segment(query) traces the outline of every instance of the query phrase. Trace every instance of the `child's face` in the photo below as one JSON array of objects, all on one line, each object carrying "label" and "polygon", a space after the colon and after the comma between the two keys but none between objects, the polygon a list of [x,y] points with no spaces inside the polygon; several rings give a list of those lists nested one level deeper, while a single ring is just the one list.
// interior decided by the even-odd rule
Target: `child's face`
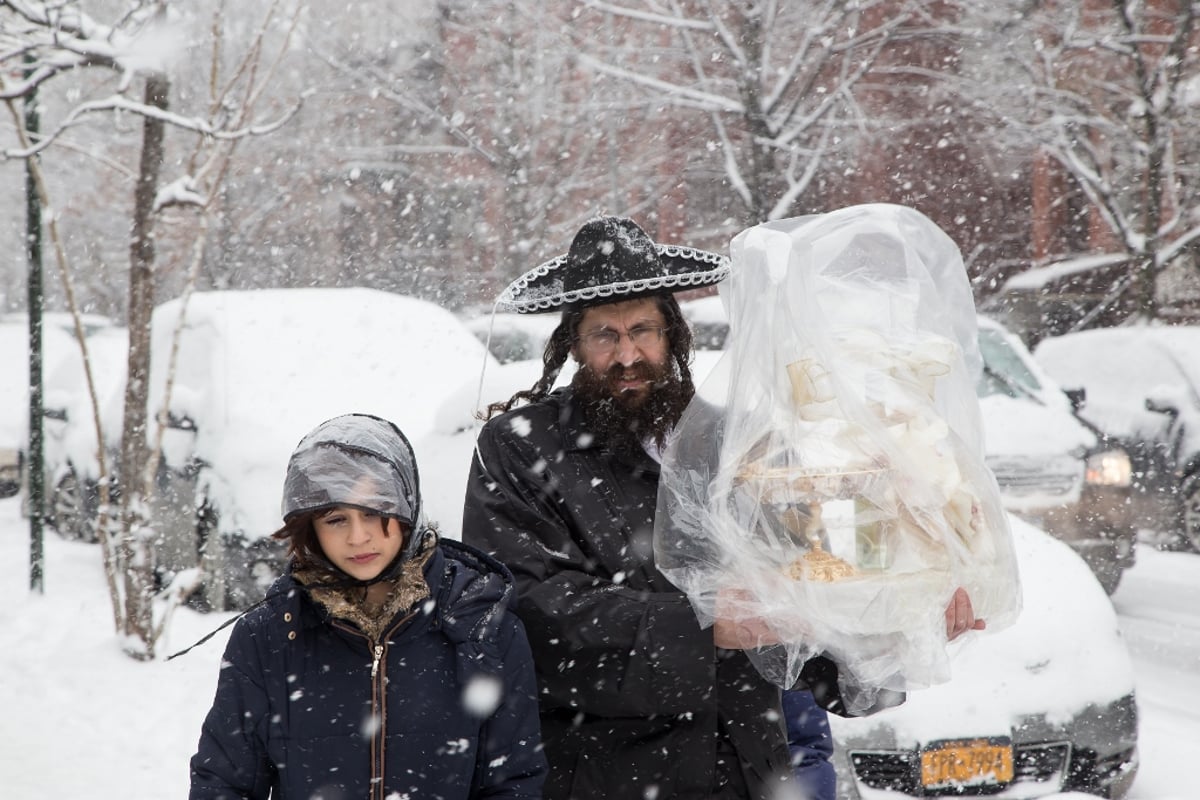
[{"label": "child's face", "polygon": [[358,580],[370,580],[376,577],[390,564],[400,551],[404,538],[404,531],[400,522],[392,518],[346,506],[337,506],[315,519],[313,523],[318,541],[327,558],[337,567]]}]

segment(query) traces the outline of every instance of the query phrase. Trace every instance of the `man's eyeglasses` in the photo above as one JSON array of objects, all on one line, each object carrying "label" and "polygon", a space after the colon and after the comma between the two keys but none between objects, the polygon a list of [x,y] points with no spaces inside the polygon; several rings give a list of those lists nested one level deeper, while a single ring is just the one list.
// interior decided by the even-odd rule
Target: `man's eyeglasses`
[{"label": "man's eyeglasses", "polygon": [[642,349],[656,345],[661,341],[666,328],[661,326],[640,325],[630,329],[624,334],[612,329],[603,329],[578,336],[578,340],[584,349],[593,354],[604,355],[611,353],[616,349],[622,336],[627,336],[636,348]]}]

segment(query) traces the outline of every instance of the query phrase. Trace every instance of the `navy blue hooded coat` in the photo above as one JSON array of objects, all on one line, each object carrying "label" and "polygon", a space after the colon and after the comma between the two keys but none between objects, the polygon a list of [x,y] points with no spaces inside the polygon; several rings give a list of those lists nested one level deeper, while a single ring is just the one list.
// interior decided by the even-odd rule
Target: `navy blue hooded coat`
[{"label": "navy blue hooded coat", "polygon": [[[213,706],[204,724],[198,750],[192,761],[191,798],[380,798],[539,798],[546,767],[540,744],[532,656],[514,609],[515,593],[509,572],[491,557],[456,542],[441,541],[424,568],[432,597],[387,627],[378,652],[372,652],[367,637],[347,622],[331,619],[289,573],[274,583],[266,602],[238,621],[228,642]],[[483,704],[464,700],[469,688],[484,695]],[[489,712],[487,698],[498,687],[498,705]]]}]

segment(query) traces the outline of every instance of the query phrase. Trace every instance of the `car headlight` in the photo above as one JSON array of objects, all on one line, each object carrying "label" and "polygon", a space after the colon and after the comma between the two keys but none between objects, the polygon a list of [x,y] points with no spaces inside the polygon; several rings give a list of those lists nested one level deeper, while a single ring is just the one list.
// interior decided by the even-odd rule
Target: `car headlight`
[{"label": "car headlight", "polygon": [[1125,451],[1118,449],[1113,449],[1092,454],[1086,460],[1085,479],[1088,484],[1093,485],[1112,487],[1128,487],[1131,483],[1132,469],[1130,459]]}]

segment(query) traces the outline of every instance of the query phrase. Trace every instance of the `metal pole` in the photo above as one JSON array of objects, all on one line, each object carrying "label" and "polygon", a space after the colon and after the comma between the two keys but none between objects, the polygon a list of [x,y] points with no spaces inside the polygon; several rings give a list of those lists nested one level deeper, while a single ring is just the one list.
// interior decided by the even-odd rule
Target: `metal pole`
[{"label": "metal pole", "polygon": [[[44,594],[44,522],[45,516],[43,430],[42,317],[43,282],[42,277],[41,206],[31,165],[26,161],[26,248],[28,267],[29,372],[30,419],[29,431],[28,468],[30,538],[30,589]],[[31,141],[36,141],[39,124],[36,89],[24,98],[24,125]]]}]

